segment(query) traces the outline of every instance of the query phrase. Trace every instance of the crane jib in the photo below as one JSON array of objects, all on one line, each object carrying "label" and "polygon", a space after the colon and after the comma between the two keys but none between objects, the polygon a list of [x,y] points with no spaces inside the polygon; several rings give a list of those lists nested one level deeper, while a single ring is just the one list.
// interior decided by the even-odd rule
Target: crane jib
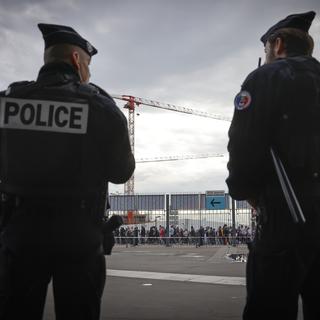
[{"label": "crane jib", "polygon": [[158,108],[174,111],[182,113],[194,115],[219,120],[231,122],[231,118],[224,116],[215,114],[211,114],[206,112],[185,107],[173,105],[173,104],[164,103],[153,100],[142,98],[132,96],[128,95],[123,95],[111,94],[111,96],[115,99],[126,101],[130,103],[133,103],[139,105],[145,105]]}]

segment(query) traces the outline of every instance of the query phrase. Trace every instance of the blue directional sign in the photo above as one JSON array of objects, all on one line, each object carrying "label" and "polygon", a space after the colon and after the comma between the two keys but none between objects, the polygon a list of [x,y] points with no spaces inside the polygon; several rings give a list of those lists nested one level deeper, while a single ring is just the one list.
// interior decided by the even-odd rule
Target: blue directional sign
[{"label": "blue directional sign", "polygon": [[206,199],[206,209],[209,210],[221,210],[225,209],[226,204],[225,201],[225,196],[208,196],[207,194]]}]

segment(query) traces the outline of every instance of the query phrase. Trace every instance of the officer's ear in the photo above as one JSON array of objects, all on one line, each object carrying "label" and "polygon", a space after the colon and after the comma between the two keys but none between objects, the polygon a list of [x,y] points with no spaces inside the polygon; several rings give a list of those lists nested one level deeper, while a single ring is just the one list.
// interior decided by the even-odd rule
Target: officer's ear
[{"label": "officer's ear", "polygon": [[286,49],[284,41],[281,37],[277,37],[273,46],[273,50],[274,50],[275,57],[285,57],[286,55]]},{"label": "officer's ear", "polygon": [[77,51],[73,51],[71,55],[71,62],[74,67],[79,71],[80,69],[80,53]]}]

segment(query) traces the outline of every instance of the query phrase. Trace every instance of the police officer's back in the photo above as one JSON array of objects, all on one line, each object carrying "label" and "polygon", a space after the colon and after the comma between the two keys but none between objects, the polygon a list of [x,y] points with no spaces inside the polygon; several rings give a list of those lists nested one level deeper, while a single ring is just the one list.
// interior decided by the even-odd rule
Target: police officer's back
[{"label": "police officer's back", "polygon": [[6,209],[6,223],[1,237],[2,247],[1,264],[7,263],[10,282],[4,285],[0,283],[0,292],[7,292],[5,307],[1,306],[4,319],[37,319],[41,318],[48,283],[52,278],[57,319],[99,319],[100,304],[105,278],[105,263],[102,248],[102,219],[104,214],[108,182],[123,183],[128,180],[133,172],[135,164],[129,142],[126,119],[108,94],[88,81],[90,76],[89,65],[91,57],[98,52],[91,44],[70,27],[54,25],[39,24],[45,43],[44,66],[40,69],[37,81],[13,83],[6,91],[0,93],[1,105],[0,154],[0,190],[3,196],[2,207]]}]

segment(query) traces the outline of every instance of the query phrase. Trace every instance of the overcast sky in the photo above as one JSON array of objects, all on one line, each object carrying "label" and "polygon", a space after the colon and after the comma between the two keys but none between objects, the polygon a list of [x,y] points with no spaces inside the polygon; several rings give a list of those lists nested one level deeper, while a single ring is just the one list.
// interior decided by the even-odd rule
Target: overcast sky
[{"label": "overcast sky", "polygon": [[[42,64],[43,40],[37,26],[38,22],[70,25],[99,50],[92,60],[91,67],[92,81],[112,94],[126,94],[155,100],[231,117],[234,109],[233,100],[247,74],[257,67],[258,57],[264,57],[263,45],[259,40],[262,34],[272,25],[289,14],[313,10],[318,13],[309,32],[315,40],[314,57],[320,59],[320,0],[271,0],[267,1],[251,0],[108,0],[101,1],[65,0],[28,0],[0,0],[0,75],[0,86],[3,90],[13,81],[34,80]],[[203,192],[207,190],[227,190],[225,179],[227,175],[226,165],[228,158],[226,149],[227,141],[228,122],[167,111],[139,105],[136,117],[135,152],[136,158],[213,153],[222,153],[225,157],[169,162],[138,163],[135,173],[135,192],[140,193],[173,192]],[[123,192],[123,185],[111,185],[111,192]],[[117,104],[126,115],[122,102],[117,100]]]}]

